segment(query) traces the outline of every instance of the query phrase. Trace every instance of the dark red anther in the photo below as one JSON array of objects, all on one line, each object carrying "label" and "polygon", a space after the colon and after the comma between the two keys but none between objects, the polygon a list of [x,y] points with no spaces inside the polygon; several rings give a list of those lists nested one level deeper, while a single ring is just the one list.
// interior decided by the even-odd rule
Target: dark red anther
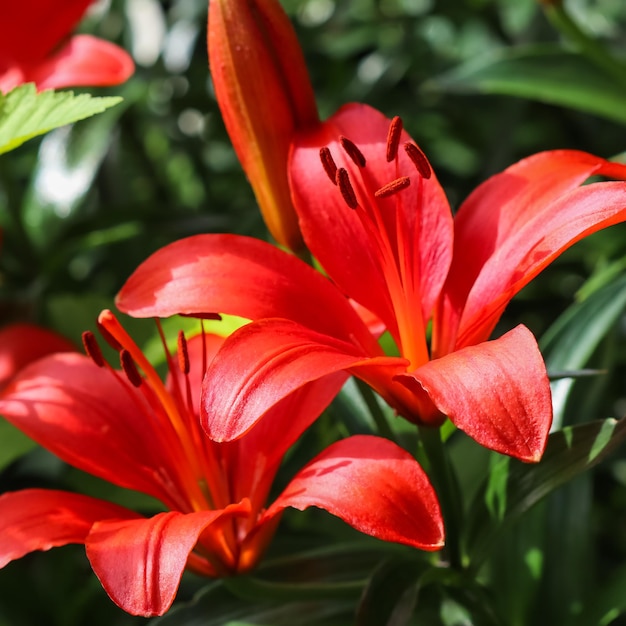
[{"label": "dark red anther", "polygon": [[338,168],[336,175],[336,183],[347,205],[352,209],[356,209],[358,205],[356,195],[350,181],[347,170],[343,168]]},{"label": "dark red anther", "polygon": [[331,181],[336,185],[336,178],[337,166],[328,147],[322,147],[320,150],[320,159],[325,172]]},{"label": "dark red anther", "polygon": [[427,179],[431,178],[431,169],[427,159],[423,152],[422,152],[418,146],[412,143],[406,142],[403,146],[407,154],[415,166],[422,178]]},{"label": "dark red anther", "polygon": [[178,363],[180,371],[185,375],[189,374],[190,366],[187,343],[183,330],[178,332],[178,348],[177,352],[178,356]]},{"label": "dark red anther", "polygon": [[184,313],[178,313],[182,317],[187,317],[201,320],[205,320],[222,321],[222,317],[221,314],[213,312],[197,312],[188,314]]},{"label": "dark red anther", "polygon": [[82,334],[82,342],[87,356],[99,367],[105,367],[105,361],[95,336],[92,331],[84,331]]},{"label": "dark red anther", "polygon": [[143,382],[143,379],[138,370],[137,366],[128,350],[122,349],[120,352],[120,361],[121,367],[130,383],[136,387],[140,387]]},{"label": "dark red anther", "polygon": [[383,198],[388,197],[406,188],[410,185],[410,178],[405,176],[394,180],[388,183],[376,191],[374,195],[378,198]]},{"label": "dark red anther", "polygon": [[366,160],[365,157],[357,146],[350,140],[344,136],[340,136],[339,139],[341,145],[344,150],[355,164],[360,168],[364,168],[366,164]]},{"label": "dark red anther", "polygon": [[102,337],[110,347],[119,352],[122,348],[122,346],[105,327],[105,326],[98,321],[97,323],[97,327]]},{"label": "dark red anther", "polygon": [[395,116],[391,121],[388,131],[386,153],[386,158],[387,162],[391,162],[396,158],[400,139],[403,128],[403,124],[401,119],[399,116]]}]

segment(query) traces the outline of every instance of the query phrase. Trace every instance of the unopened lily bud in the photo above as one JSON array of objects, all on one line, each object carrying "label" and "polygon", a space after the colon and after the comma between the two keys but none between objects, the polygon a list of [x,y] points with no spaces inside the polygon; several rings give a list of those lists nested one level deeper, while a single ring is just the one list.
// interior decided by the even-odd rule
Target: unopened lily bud
[{"label": "unopened lily bud", "polygon": [[273,0],[211,0],[209,6],[208,35],[209,62],[218,103],[235,151],[252,186],[268,229],[278,243],[292,250],[297,250],[303,245],[297,219],[290,195],[287,173],[288,150],[294,133],[316,125],[319,120],[313,92],[301,49],[289,19],[278,2]]}]

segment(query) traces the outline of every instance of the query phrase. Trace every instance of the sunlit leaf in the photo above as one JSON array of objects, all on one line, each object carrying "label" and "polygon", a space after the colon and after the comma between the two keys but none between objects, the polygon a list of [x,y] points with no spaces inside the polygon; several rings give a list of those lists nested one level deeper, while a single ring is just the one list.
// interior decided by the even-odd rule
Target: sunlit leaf
[{"label": "sunlit leaf", "polygon": [[87,94],[76,95],[70,91],[57,92],[50,90],[37,93],[34,84],[29,83],[20,86],[5,95],[0,94],[0,154],[13,150],[28,140],[51,130],[86,118],[101,112],[119,103],[122,99],[118,97],[93,97]]},{"label": "sunlit leaf", "polygon": [[521,97],[595,114],[626,125],[626,91],[609,74],[605,74],[585,57],[552,45],[529,45],[503,49],[480,58],[470,60],[427,83],[426,88],[451,92],[495,94]]}]

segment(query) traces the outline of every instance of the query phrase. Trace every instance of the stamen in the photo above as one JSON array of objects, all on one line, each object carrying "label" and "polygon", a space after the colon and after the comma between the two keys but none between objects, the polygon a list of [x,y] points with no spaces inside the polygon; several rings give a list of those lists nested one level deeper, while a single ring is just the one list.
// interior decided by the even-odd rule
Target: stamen
[{"label": "stamen", "polygon": [[189,374],[190,369],[190,365],[187,344],[185,336],[183,331],[181,330],[178,335],[178,363],[180,371],[185,375]]},{"label": "stamen", "polygon": [[356,196],[351,184],[347,170],[343,168],[338,168],[336,175],[336,183],[347,205],[352,209],[356,209],[358,205]]},{"label": "stamen", "polygon": [[82,333],[82,340],[85,351],[87,355],[97,366],[101,368],[105,366],[105,361],[102,354],[94,334],[90,331],[86,331]]},{"label": "stamen", "polygon": [[139,372],[135,363],[129,351],[123,348],[120,353],[120,364],[130,383],[137,388],[141,386],[143,382],[143,379]]},{"label": "stamen", "polygon": [[406,188],[410,185],[410,178],[405,176],[394,180],[388,183],[376,191],[374,195],[378,198],[383,198],[388,197]]},{"label": "stamen", "polygon": [[412,143],[406,142],[403,146],[407,154],[415,166],[422,178],[427,179],[431,178],[431,169],[427,159],[423,152],[422,152],[418,146]]},{"label": "stamen", "polygon": [[197,312],[188,314],[184,313],[178,313],[182,317],[188,317],[196,319],[203,320],[222,321],[222,317],[221,314],[214,312]]},{"label": "stamen", "polygon": [[366,160],[364,156],[358,147],[350,140],[344,136],[340,136],[339,140],[343,148],[348,155],[355,164],[360,168],[364,168],[366,164]]},{"label": "stamen", "polygon": [[110,347],[119,352],[122,348],[122,346],[100,321],[99,319],[96,323],[97,323],[97,327],[102,337]]},{"label": "stamen", "polygon": [[322,147],[320,150],[320,159],[323,166],[324,170],[331,181],[336,185],[336,178],[337,166],[328,147]]},{"label": "stamen", "polygon": [[391,121],[388,132],[387,141],[386,158],[387,162],[393,161],[397,156],[398,148],[401,135],[403,128],[403,124],[401,119],[399,116],[395,116]]}]

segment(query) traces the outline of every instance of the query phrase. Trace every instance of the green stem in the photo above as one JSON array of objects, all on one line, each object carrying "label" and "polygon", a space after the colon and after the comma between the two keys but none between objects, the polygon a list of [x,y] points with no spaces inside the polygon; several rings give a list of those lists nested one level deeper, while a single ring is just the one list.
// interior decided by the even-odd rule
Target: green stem
[{"label": "green stem", "polygon": [[544,11],[548,19],[554,27],[559,32],[576,46],[578,50],[603,71],[608,73],[626,87],[626,65],[609,53],[603,45],[581,29],[577,22],[567,13],[561,2],[544,4]]},{"label": "green stem", "polygon": [[428,472],[440,501],[446,533],[446,549],[451,567],[460,571],[463,567],[463,557],[461,544],[462,512],[461,496],[458,486],[457,478],[441,439],[440,429],[423,426],[418,426],[421,444],[429,465]]},{"label": "green stem", "polygon": [[393,441],[396,439],[395,434],[382,410],[372,389],[365,383],[359,379],[355,378],[356,385],[362,398],[366,404],[371,416],[374,421],[379,434],[380,435]]}]

